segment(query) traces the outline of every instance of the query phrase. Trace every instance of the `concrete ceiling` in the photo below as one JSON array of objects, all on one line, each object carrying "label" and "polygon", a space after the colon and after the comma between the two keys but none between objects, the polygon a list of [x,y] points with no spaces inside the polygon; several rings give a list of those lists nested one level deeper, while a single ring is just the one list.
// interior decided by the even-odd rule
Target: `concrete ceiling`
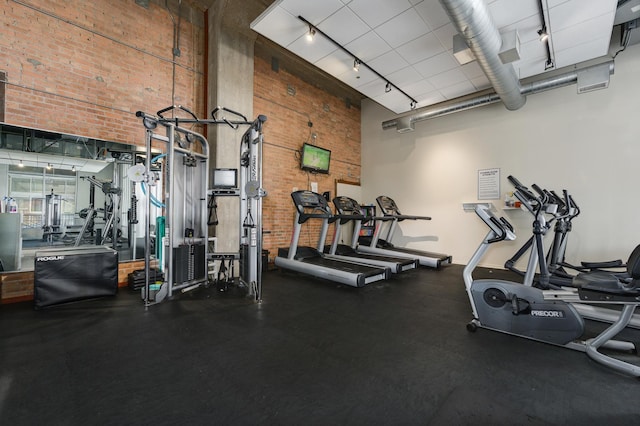
[{"label": "concrete ceiling", "polygon": [[[454,57],[453,37],[457,32],[438,0],[277,0],[250,25],[255,31],[396,113],[410,111],[410,99],[401,90],[417,101],[417,107],[427,106],[485,89],[491,86],[476,61],[461,66]],[[486,0],[494,23],[503,34],[517,29],[520,42],[520,59],[511,63],[520,79],[540,75],[549,71],[608,55],[618,0],[498,0]],[[548,70],[544,69],[548,56],[545,44],[540,41],[538,33],[542,25],[540,3],[543,8],[550,37],[550,53],[555,66]],[[351,55],[320,34],[316,34],[312,41],[306,40],[309,26],[298,17],[304,18],[347,50]],[[358,72],[353,71],[354,56],[362,60],[368,66],[361,66]],[[387,90],[386,82],[391,82],[398,90]]]}]

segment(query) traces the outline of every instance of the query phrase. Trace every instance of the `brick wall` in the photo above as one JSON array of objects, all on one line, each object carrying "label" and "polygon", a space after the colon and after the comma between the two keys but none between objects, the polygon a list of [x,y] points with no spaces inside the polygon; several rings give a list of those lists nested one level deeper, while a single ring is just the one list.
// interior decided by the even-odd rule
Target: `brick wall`
[{"label": "brick wall", "polygon": [[[264,236],[264,248],[270,251],[270,260],[276,255],[278,247],[289,247],[295,214],[290,194],[294,188],[310,190],[310,182],[318,182],[318,192],[330,191],[331,197],[335,197],[335,180],[353,180],[360,177],[360,107],[348,106],[344,99],[330,94],[280,68],[275,72],[268,61],[258,56],[255,58],[254,79],[254,114],[265,114],[268,118],[264,128],[263,180],[268,194],[263,203],[263,225],[265,230],[270,232]],[[304,141],[332,150],[329,175],[311,174],[300,170],[299,151]],[[315,220],[312,224],[305,224],[300,239],[300,245],[316,246],[319,229],[319,224]],[[312,133],[317,135],[316,139],[312,139]],[[309,128],[309,121],[314,125]],[[334,231],[330,229],[329,236]]]},{"label": "brick wall", "polygon": [[[104,0],[92,2],[69,0],[64,2],[48,0],[18,2],[0,0],[1,31],[0,36],[0,71],[6,72],[6,122],[19,125],[139,145],[143,145],[143,128],[134,116],[137,110],[154,112],[172,103],[172,59],[173,23],[166,9],[151,1],[148,9],[137,6],[133,0]],[[290,194],[293,188],[309,189],[311,181],[318,182],[319,192],[329,191],[335,196],[335,179],[355,180],[360,176],[360,106],[348,106],[344,99],[326,92],[283,69],[273,71],[268,61],[256,57],[254,79],[254,114],[265,114],[264,185],[269,194],[264,200],[264,228],[271,233],[265,236],[264,246],[275,256],[277,248],[289,246],[294,215]],[[180,56],[175,59],[175,103],[190,107],[199,117],[204,117],[204,65],[205,33],[203,28],[183,19],[180,28]],[[298,152],[304,141],[332,150],[330,175],[311,175],[300,170]],[[2,295],[14,299],[32,296],[32,272],[2,275]],[[299,243],[315,246],[317,237],[318,225],[306,225]],[[124,282],[129,271],[143,267],[138,264],[120,264],[120,281]]]},{"label": "brick wall", "polygon": [[[171,14],[164,8],[152,2],[146,10],[131,0],[65,1],[44,0],[20,2],[0,0],[2,28],[0,40],[0,71],[6,72],[5,122],[13,124],[139,145],[143,144],[143,128],[134,113],[138,110],[153,112],[172,104],[174,66],[172,62],[173,40],[173,23]],[[204,108],[204,79],[203,74],[204,30],[183,19],[180,23],[180,56],[176,57],[175,76],[175,103],[187,106],[202,115]]]},{"label": "brick wall", "polygon": [[[12,124],[144,146],[144,129],[134,112],[141,110],[152,113],[173,103],[184,105],[204,117],[205,88],[204,77],[205,30],[202,24],[205,15],[183,6],[178,20],[176,2],[170,1],[172,15],[164,6],[164,1],[151,2],[148,8],[139,7],[133,0],[100,0],[94,1],[72,0],[27,0],[19,2],[0,0],[0,76],[4,75],[4,121]],[[33,272],[0,274],[3,301],[31,299],[33,292]],[[141,268],[140,262],[120,264],[119,281],[125,282],[130,270]],[[179,43],[180,55],[175,58],[175,68],[172,61],[174,41],[174,22],[180,21]]]}]

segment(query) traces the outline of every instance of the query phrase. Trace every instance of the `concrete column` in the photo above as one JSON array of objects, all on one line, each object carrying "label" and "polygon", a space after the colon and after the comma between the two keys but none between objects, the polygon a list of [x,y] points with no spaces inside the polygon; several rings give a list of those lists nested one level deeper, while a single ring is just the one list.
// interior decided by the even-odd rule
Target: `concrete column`
[{"label": "concrete column", "polygon": [[[216,0],[208,10],[208,113],[217,106],[225,107],[243,114],[249,120],[253,120],[253,93],[254,47],[256,35],[250,28],[250,22],[257,14],[255,10],[251,10],[246,2],[229,0]],[[237,131],[225,125],[208,126],[207,136],[211,146],[211,168],[239,168],[240,140],[247,126],[241,126]],[[218,251],[229,252],[238,250],[239,232],[239,203],[237,197],[218,197],[218,211],[219,225],[210,230],[210,235],[218,236]],[[228,115],[228,119],[237,119]]]}]

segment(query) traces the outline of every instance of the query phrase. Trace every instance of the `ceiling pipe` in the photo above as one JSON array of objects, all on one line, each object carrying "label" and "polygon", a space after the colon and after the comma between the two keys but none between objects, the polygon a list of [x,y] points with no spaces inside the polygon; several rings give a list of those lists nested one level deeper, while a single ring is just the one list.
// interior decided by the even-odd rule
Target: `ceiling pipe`
[{"label": "ceiling pipe", "polygon": [[516,110],[522,107],[526,101],[526,97],[522,94],[519,79],[512,65],[502,63],[498,55],[502,45],[502,38],[497,28],[493,22],[488,8],[484,0],[439,0],[459,33],[463,38],[475,56],[478,63],[496,92],[508,110]]},{"label": "ceiling pipe", "polygon": [[[414,130],[414,124],[417,122],[446,115],[457,112],[464,111],[480,106],[496,103],[502,100],[497,93],[493,92],[479,95],[471,95],[423,108],[416,114],[403,116],[392,120],[384,121],[382,124],[383,131],[395,127],[398,132],[402,133]],[[613,60],[609,60],[605,62],[580,69],[577,69],[521,85],[522,93],[524,95],[534,94],[570,85],[578,82],[578,73],[601,67],[605,64],[608,65],[609,75],[613,74],[615,69]]]}]

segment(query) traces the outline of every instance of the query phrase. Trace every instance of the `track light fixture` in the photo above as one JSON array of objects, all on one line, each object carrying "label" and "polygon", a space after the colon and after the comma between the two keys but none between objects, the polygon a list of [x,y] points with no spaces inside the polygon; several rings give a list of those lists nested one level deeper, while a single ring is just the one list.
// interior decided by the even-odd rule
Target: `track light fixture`
[{"label": "track light fixture", "polygon": [[73,172],[77,172],[76,171],[75,165],[72,165],[71,171]]},{"label": "track light fixture", "polygon": [[544,66],[545,71],[549,70],[555,67],[552,53],[550,43],[551,45],[550,35],[547,26],[544,8],[543,5],[543,0],[538,0],[538,6],[541,23],[542,24],[541,28],[538,32],[540,42],[544,43],[545,48],[547,53],[547,59]]},{"label": "track light fixture", "polygon": [[413,101],[410,104],[410,108],[411,110],[415,109],[417,104],[415,103],[417,102]]},{"label": "track light fixture", "polygon": [[555,67],[553,60],[551,58],[547,58],[549,59],[545,62],[545,71],[549,70]]},{"label": "track light fixture", "polygon": [[[306,36],[309,39],[313,37],[317,33],[321,35],[349,56],[354,58],[353,65],[353,71],[358,72],[360,68],[360,65],[364,65],[368,70],[374,74],[385,83],[385,92],[388,93],[393,88],[409,99],[411,101],[412,109],[416,107],[417,101],[411,96],[388,80],[388,79],[361,60],[353,53],[332,38],[303,17],[298,15],[298,19],[305,23],[310,28]],[[358,74],[355,78],[361,78]]]},{"label": "track light fixture", "polygon": [[316,33],[316,30],[311,26],[309,26],[309,30],[307,33],[306,37],[309,42],[313,41],[314,37]]},{"label": "track light fixture", "polygon": [[23,160],[20,160],[18,164],[18,167],[22,167],[20,168],[24,167],[24,165]]},{"label": "track light fixture", "polygon": [[51,163],[48,163],[46,167],[48,169],[46,170],[51,170],[53,167]]},{"label": "track light fixture", "polygon": [[547,31],[546,26],[544,26],[539,30],[538,31],[539,39],[541,42],[545,42],[548,40],[549,36],[548,32]]}]

